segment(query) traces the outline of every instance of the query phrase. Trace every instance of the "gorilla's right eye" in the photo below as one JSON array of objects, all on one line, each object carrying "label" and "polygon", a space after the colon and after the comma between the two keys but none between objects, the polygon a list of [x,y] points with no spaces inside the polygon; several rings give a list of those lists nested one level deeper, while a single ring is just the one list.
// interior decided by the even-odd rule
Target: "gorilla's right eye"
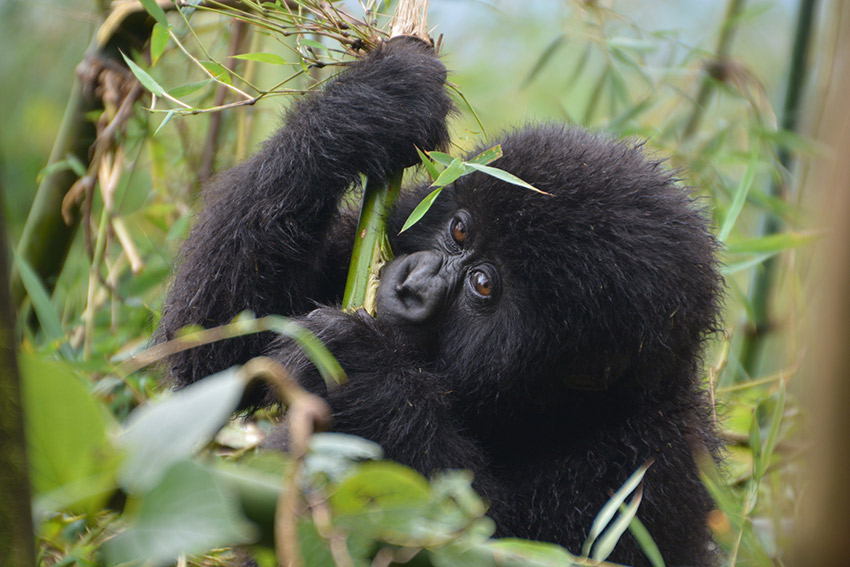
[{"label": "gorilla's right eye", "polygon": [[452,221],[451,227],[451,231],[452,237],[457,244],[462,245],[467,238],[467,227],[463,220],[459,218],[457,218]]}]

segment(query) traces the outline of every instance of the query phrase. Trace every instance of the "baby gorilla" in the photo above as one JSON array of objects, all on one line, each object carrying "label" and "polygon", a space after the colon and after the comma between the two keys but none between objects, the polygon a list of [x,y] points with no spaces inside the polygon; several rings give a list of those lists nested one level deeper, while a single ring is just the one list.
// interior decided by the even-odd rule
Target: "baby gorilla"
[{"label": "baby gorilla", "polygon": [[[660,162],[644,157],[639,146],[559,125],[526,126],[487,145],[501,144],[504,156],[493,163],[550,194],[545,196],[475,172],[447,187],[418,225],[397,236],[400,225],[429,189],[423,185],[405,194],[389,222],[395,260],[383,270],[376,318],[339,311],[357,215],[342,205],[343,195],[364,173],[373,182],[418,161],[415,148],[430,149],[447,144],[446,118],[453,106],[444,89],[445,69],[430,47],[413,38],[396,38],[344,72],[321,93],[295,104],[282,127],[253,158],[218,176],[206,194],[206,206],[181,252],[179,267],[164,306],[157,340],[169,339],[184,325],[216,326],[244,311],[293,316],[322,339],[347,373],[349,383],[330,392],[296,345],[265,334],[235,339],[175,354],[169,361],[171,379],[180,387],[264,353],[286,364],[305,387],[326,397],[334,413],[333,430],[359,435],[380,443],[390,458],[428,474],[447,468],[470,468],[500,535],[552,541],[578,552],[599,509],[632,472],[652,458],[638,514],[669,565],[709,566],[714,560],[705,520],[712,503],[698,477],[695,454],[715,454],[718,444],[698,374],[704,337],[716,329],[722,285],[714,256],[716,245],[701,211]],[[632,565],[649,565],[634,539],[626,532],[610,559]]]}]

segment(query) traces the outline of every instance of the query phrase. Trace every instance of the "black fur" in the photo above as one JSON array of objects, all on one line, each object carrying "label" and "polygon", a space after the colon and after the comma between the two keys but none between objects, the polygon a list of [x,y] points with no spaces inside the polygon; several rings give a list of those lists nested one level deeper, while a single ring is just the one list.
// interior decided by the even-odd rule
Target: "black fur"
[{"label": "black fur", "polygon": [[[389,457],[428,474],[444,468],[470,468],[501,535],[554,541],[577,553],[600,507],[636,468],[652,457],[639,513],[669,565],[711,565],[713,561],[705,519],[712,504],[698,478],[694,454],[713,454],[717,445],[698,375],[703,338],[716,328],[722,284],[716,268],[715,242],[699,209],[668,172],[634,145],[558,125],[529,126],[501,137],[504,157],[493,164],[552,194],[547,197],[476,172],[447,187],[421,222],[392,241],[396,256],[432,250],[464,269],[484,261],[496,271],[497,291],[488,301],[475,296],[464,279],[454,282],[439,314],[427,324],[427,340],[390,318],[343,314],[338,308],[353,235],[354,214],[338,211],[344,191],[364,173],[374,180],[417,161],[414,146],[429,149],[447,143],[446,117],[453,107],[444,90],[445,68],[421,42],[407,38],[394,40],[341,75],[320,94],[294,106],[283,127],[252,159],[219,176],[207,193],[207,206],[182,250],[179,268],[164,307],[158,339],[169,338],[184,324],[224,324],[243,309],[296,316],[328,345],[349,376],[349,384],[330,392],[295,345],[263,335],[177,353],[169,362],[172,379],[181,386],[260,354],[270,354],[288,365],[307,388],[325,395],[334,411],[334,430],[361,435],[381,443]],[[633,565],[649,564],[628,532],[610,559]],[[454,249],[449,226],[458,209],[469,213],[469,237],[461,250]],[[394,234],[428,187],[408,192],[390,222]]]}]

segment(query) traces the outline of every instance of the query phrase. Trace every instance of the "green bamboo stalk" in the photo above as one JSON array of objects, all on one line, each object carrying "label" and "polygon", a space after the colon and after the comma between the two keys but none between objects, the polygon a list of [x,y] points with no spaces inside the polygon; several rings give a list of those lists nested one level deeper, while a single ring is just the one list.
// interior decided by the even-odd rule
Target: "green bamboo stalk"
[{"label": "green bamboo stalk", "polygon": [[[739,353],[739,358],[744,374],[739,380],[756,374],[764,345],[765,336],[769,333],[771,317],[769,306],[769,301],[776,277],[778,259],[772,256],[761,267],[757,267],[749,291],[749,298],[752,307],[753,319],[742,341]],[[814,14],[817,0],[799,0],[797,21],[781,121],[782,130],[797,131],[800,103],[806,81],[807,59],[814,21]],[[781,232],[784,224],[781,218],[768,210],[763,216],[758,236],[767,236]],[[781,146],[778,151],[778,159],[784,171],[789,171],[793,164],[793,157],[787,146]],[[771,182],[768,195],[775,197],[783,197],[788,183],[787,175],[780,180]]]},{"label": "green bamboo stalk", "polygon": [[[25,259],[33,268],[48,288],[52,290],[56,278],[61,270],[79,224],[75,221],[68,226],[61,217],[62,202],[65,195],[77,179],[77,175],[68,168],[48,173],[39,185],[16,250],[18,256]],[[52,165],[72,157],[83,163],[88,163],[88,150],[95,137],[95,126],[85,115],[99,107],[97,101],[84,94],[81,83],[78,79],[73,85],[62,122],[48,162]],[[27,296],[19,272],[13,268],[11,276],[12,305],[17,309]]]},{"label": "green bamboo stalk", "polygon": [[364,193],[343,300],[343,310],[352,311],[362,307],[371,314],[375,315],[375,303],[380,267],[393,258],[386,232],[386,220],[389,213],[394,207],[399,197],[403,172],[399,171],[391,177],[389,181],[384,183],[367,183]]}]

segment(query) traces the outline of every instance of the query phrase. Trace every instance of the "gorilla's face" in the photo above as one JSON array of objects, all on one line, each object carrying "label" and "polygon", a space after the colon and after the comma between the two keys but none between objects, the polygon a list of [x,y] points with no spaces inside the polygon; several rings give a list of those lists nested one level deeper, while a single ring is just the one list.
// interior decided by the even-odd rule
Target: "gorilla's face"
[{"label": "gorilla's face", "polygon": [[433,247],[400,257],[387,266],[383,271],[377,298],[379,318],[389,324],[415,327],[426,326],[446,316],[446,310],[450,308],[479,313],[494,309],[500,290],[500,276],[494,264],[482,256],[476,246],[473,218],[467,210],[457,210],[433,236]]}]

